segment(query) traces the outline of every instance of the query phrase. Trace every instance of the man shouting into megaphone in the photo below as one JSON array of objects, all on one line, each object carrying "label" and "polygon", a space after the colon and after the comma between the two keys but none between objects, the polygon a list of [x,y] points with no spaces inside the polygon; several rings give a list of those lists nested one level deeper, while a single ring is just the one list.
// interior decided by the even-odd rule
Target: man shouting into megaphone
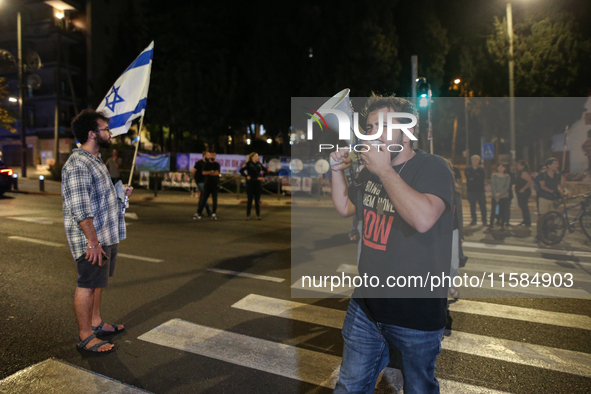
[{"label": "man shouting into megaphone", "polygon": [[[451,170],[444,159],[412,147],[413,142],[408,134],[398,129],[389,135],[382,132],[381,141],[374,139],[360,156],[365,166],[355,178],[354,184],[348,186],[344,172],[351,164],[348,147],[332,153],[332,197],[335,208],[342,217],[356,215],[363,220],[362,247],[359,262],[359,275],[377,276],[380,280],[380,286],[357,287],[350,301],[342,332],[344,343],[343,358],[335,393],[372,392],[379,374],[389,363],[391,354],[398,356],[403,369],[404,393],[439,393],[439,385],[435,375],[435,361],[441,349],[441,340],[446,321],[446,303],[447,287],[434,290],[421,284],[431,275],[449,275],[452,245],[454,180]],[[414,106],[403,98],[374,96],[368,99],[363,114],[366,118],[366,134],[372,135],[387,128],[388,113],[408,113],[417,116]],[[399,144],[403,147],[395,152],[386,149],[377,149],[381,145]],[[416,137],[418,128],[412,127],[412,133]]]}]

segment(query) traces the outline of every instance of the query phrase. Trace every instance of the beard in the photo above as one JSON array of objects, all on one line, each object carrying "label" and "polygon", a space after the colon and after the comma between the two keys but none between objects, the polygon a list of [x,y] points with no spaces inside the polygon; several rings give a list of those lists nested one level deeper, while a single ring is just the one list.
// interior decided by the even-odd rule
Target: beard
[{"label": "beard", "polygon": [[[402,151],[403,150],[395,152],[390,152],[391,156],[391,161],[393,161]],[[403,135],[401,131],[400,134],[396,143],[397,144],[401,146],[403,145]]]},{"label": "beard", "polygon": [[99,147],[107,149],[108,148],[111,146],[111,141],[110,137],[107,139],[103,139],[101,135],[99,134],[96,140]]}]

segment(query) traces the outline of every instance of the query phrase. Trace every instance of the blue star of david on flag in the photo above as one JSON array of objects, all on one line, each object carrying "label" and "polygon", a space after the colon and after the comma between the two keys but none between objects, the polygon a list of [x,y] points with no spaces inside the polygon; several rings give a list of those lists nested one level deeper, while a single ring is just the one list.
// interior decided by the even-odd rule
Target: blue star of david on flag
[{"label": "blue star of david on flag", "polygon": [[[110,109],[111,111],[115,112],[115,105],[117,104],[125,101],[118,93],[120,87],[117,87],[113,86],[110,93],[106,96],[106,107]],[[110,96],[114,96],[112,100],[113,101],[109,101]]]},{"label": "blue star of david on flag", "polygon": [[153,49],[153,41],[135,60],[123,73],[112,86],[97,109],[110,119],[109,126],[113,137],[115,136],[127,133],[132,123],[132,121],[144,115],[147,101],[152,61]]}]

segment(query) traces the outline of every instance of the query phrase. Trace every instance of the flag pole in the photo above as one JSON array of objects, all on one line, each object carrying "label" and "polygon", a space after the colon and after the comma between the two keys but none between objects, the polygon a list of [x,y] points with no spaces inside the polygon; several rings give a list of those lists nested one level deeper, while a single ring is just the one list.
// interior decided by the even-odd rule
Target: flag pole
[{"label": "flag pole", "polygon": [[138,135],[137,139],[138,139],[136,147],[132,164],[131,172],[130,173],[128,185],[131,185],[132,181],[133,171],[134,173],[135,164],[139,147],[139,145],[141,141],[141,131],[143,124],[144,116],[143,114],[140,121],[140,125],[138,129]]},{"label": "flag pole", "polygon": [[[143,124],[144,116],[143,114],[140,121],[140,125],[138,129],[138,134],[136,147],[135,151],[128,183],[128,187],[131,186],[133,174],[135,166],[138,151],[141,140],[141,131]],[[128,206],[129,202],[129,196],[125,195],[124,205],[122,211],[124,215],[125,213],[126,207]]]}]

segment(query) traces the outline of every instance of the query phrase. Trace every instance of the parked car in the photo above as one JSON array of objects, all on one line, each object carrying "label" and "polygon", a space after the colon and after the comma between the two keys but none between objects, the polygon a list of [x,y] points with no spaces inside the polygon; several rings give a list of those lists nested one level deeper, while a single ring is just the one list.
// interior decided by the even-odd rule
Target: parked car
[{"label": "parked car", "polygon": [[7,166],[0,160],[0,197],[6,192],[11,190],[13,183],[13,170]]}]

